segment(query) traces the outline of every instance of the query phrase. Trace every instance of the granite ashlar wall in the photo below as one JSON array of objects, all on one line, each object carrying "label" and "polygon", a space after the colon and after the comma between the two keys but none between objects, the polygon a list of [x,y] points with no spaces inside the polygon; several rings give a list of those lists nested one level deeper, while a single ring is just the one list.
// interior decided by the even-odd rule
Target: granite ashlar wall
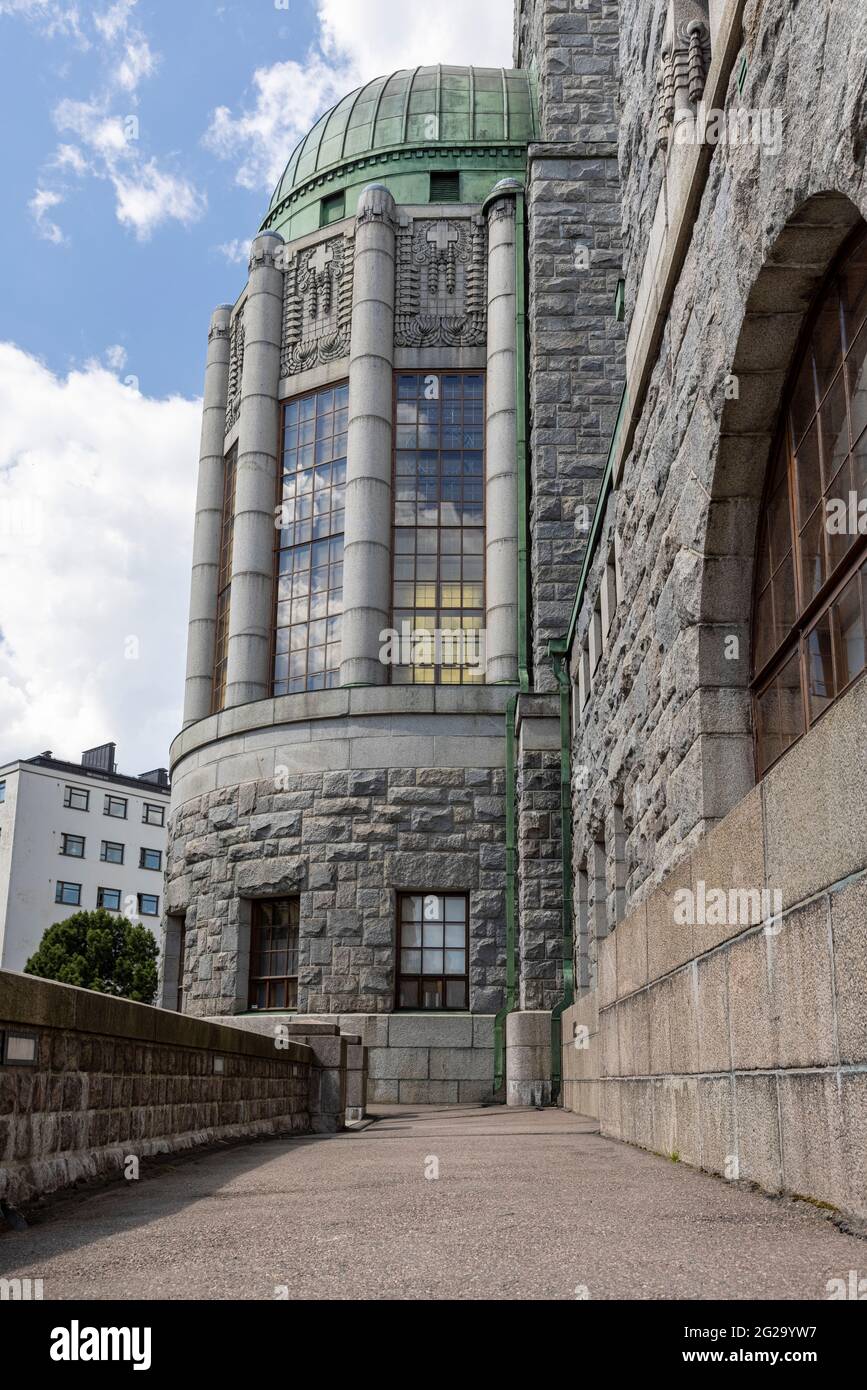
[{"label": "granite ashlar wall", "polygon": [[[695,204],[689,205],[684,186],[694,148],[655,151],[647,133],[653,111],[664,7],[649,0],[621,0],[621,172],[624,224],[633,235],[626,257],[629,390],[634,397],[643,367],[641,327],[661,305],[663,319],[632,439],[608,507],[576,631],[571,670],[575,681],[615,547],[619,557],[618,604],[585,709],[574,729],[573,762],[582,769],[581,792],[575,796],[575,865],[591,877],[595,847],[605,842],[615,806],[623,808],[626,910],[634,909],[687,852],[745,796],[754,783],[750,698],[750,619],[756,530],[767,461],[800,328],[825,272],[848,232],[867,211],[862,73],[850,61],[867,43],[867,9],[853,0],[794,7],[780,0],[744,4],[732,72],[745,74],[741,92],[734,76],[724,90],[726,109],[778,111],[782,142],[776,152],[758,142],[714,145]],[[664,269],[676,245],[684,257],[666,312]],[[850,828],[838,819],[839,836]]]},{"label": "granite ashlar wall", "polygon": [[[661,886],[599,943],[598,982],[563,1017],[564,1106],[599,1118],[601,1132],[729,1178],[754,1182],[769,1191],[793,1193],[867,1217],[867,795],[867,761],[862,734],[867,718],[867,682],[862,681],[682,860]],[[715,924],[709,911],[681,925],[686,890],[707,900],[712,890],[779,891],[783,911],[770,919],[729,911],[725,925]]]},{"label": "granite ashlar wall", "polygon": [[253,781],[222,788],[184,803],[171,822],[167,911],[186,913],[184,1010],[197,1015],[242,1012],[247,1008],[251,900],[300,893],[299,1013],[332,1015],[388,1012],[394,1007],[397,891],[468,891],[470,904],[470,1005],[472,1012],[491,1013],[500,1008],[505,977],[504,850],[504,773],[499,769],[471,768],[385,769],[288,774],[279,781]]},{"label": "granite ashlar wall", "polygon": [[[0,1036],[9,1032],[36,1037],[36,1064],[0,1064],[0,1196],[13,1204],[99,1176],[121,1176],[128,1158],[180,1151],[221,1139],[310,1131],[310,1096],[319,1076],[310,1049],[293,1041],[277,1050],[273,1040],[106,995],[0,970]],[[222,1072],[215,1071],[216,1056],[222,1058]]]},{"label": "granite ashlar wall", "polygon": [[533,683],[537,691],[557,689],[547,654],[548,641],[565,633],[586,549],[590,516],[596,501],[623,384],[623,329],[615,314],[615,297],[621,270],[621,211],[617,156],[617,101],[618,6],[615,0],[590,0],[577,6],[570,0],[522,0],[516,11],[515,62],[531,68],[539,91],[543,142],[529,146],[527,174],[528,356]]}]

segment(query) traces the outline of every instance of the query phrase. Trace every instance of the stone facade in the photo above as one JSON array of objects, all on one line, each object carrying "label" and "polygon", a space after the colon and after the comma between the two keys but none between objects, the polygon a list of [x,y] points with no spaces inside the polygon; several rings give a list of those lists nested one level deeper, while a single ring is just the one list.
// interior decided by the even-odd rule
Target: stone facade
[{"label": "stone facade", "polygon": [[35,1039],[35,1064],[0,1064],[0,1197],[14,1204],[98,1176],[120,1176],[129,1158],[180,1151],[217,1140],[309,1131],[318,1072],[310,1049],[291,1041],[278,1049],[267,1039],[104,995],[32,977],[0,971],[0,1034],[14,1033]]},{"label": "stone facade", "polygon": [[527,179],[530,460],[530,510],[534,686],[547,692],[556,688],[547,653],[548,642],[565,632],[584,557],[589,528],[623,384],[623,333],[615,315],[615,299],[621,268],[616,96],[618,29],[617,0],[592,0],[580,7],[569,0],[522,0],[516,14],[516,60],[534,71],[538,86],[543,139],[549,143],[530,146]]},{"label": "stone facade", "polygon": [[172,844],[167,891],[169,911],[186,910],[184,1010],[199,1016],[246,1011],[249,970],[249,903],[259,897],[300,893],[298,1012],[331,1015],[390,1012],[395,1000],[396,892],[402,890],[467,890],[470,895],[470,1005],[472,1012],[493,1013],[502,1005],[505,965],[502,878],[504,831],[504,772],[488,768],[394,768],[280,775],[274,780],[231,785],[185,802],[173,816],[170,831]]}]

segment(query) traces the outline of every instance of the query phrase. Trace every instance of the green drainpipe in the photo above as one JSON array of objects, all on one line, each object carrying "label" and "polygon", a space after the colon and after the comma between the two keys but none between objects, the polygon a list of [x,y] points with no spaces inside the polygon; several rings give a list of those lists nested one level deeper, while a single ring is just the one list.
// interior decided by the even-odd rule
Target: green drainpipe
[{"label": "green drainpipe", "polygon": [[560,723],[561,745],[560,786],[562,876],[562,932],[563,996],[552,1011],[551,1026],[551,1102],[556,1105],[560,1095],[562,1074],[562,1014],[574,1002],[574,977],[572,915],[572,826],[571,781],[570,685],[568,669],[568,646],[564,638],[549,642],[549,653],[560,696]]},{"label": "green drainpipe", "polygon": [[[526,365],[526,216],[524,195],[519,193],[516,197],[516,460],[518,525],[518,672],[519,692],[529,691],[528,575],[527,398]],[[507,1015],[515,1009],[517,1000],[517,868],[515,720],[518,696],[514,695],[508,702],[505,715],[506,773],[506,895],[506,997],[504,1007],[496,1014],[494,1026],[494,1095],[505,1089],[505,1032]]]}]

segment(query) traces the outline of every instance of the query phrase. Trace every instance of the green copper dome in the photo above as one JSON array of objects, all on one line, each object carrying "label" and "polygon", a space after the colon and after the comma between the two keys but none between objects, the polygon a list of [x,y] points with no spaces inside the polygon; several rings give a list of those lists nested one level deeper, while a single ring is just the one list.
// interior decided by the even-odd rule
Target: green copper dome
[{"label": "green copper dome", "polygon": [[[359,192],[370,181],[385,181],[399,203],[439,202],[453,177],[448,201],[479,202],[500,177],[524,175],[527,144],[538,137],[536,100],[526,71],[437,65],[399,71],[376,79],[351,93],[321,117],[292,154],[272,198],[262,229],[277,230],[290,239],[354,211]],[[431,173],[446,176],[431,184]]]}]

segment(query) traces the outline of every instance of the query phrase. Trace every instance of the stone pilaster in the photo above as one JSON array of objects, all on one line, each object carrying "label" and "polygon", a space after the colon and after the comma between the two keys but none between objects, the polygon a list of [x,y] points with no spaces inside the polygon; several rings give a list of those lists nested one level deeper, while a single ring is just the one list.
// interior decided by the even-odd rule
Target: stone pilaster
[{"label": "stone pilaster", "polygon": [[249,284],[244,313],[245,332],[238,447],[226,693],[225,708],[268,697],[271,690],[271,632],[273,620],[273,559],[279,419],[278,404],[283,298],[283,272],[278,259],[284,239],[274,232],[261,233],[254,241],[251,250]]},{"label": "stone pilaster", "polygon": [[486,682],[517,681],[518,533],[516,443],[516,329],[517,279],[515,229],[515,201],[522,189],[516,180],[505,180],[496,187],[485,205],[488,225],[488,322],[486,374]]},{"label": "stone pilaster", "polygon": [[224,473],[224,433],[229,371],[229,327],[232,305],[221,305],[212,313],[206,363],[192,564],[183,727],[210,714],[211,704]]},{"label": "stone pilaster", "polygon": [[380,633],[391,625],[391,533],[393,521],[392,470],[396,207],[387,188],[374,183],[362,192],[357,211],[350,367],[345,539],[344,546],[344,604],[341,663],[341,685],[384,684],[388,668],[379,660]]}]

